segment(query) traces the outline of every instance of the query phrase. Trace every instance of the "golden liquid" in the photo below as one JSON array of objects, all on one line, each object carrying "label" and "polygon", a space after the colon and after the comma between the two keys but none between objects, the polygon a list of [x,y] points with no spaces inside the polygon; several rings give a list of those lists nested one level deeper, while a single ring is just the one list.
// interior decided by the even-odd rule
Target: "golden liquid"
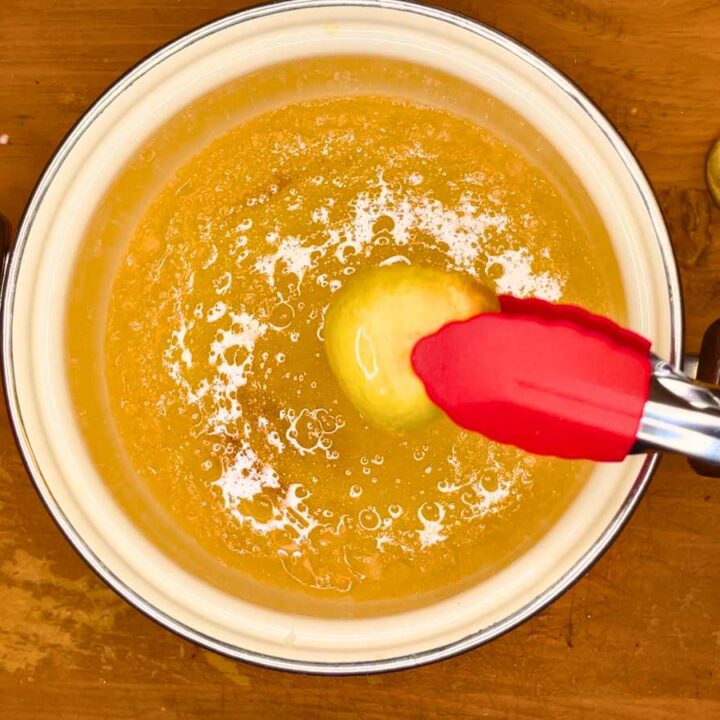
[{"label": "golden liquid", "polygon": [[[322,605],[400,601],[425,602],[495,573],[540,537],[568,505],[591,470],[591,464],[536,457],[489,442],[442,419],[414,433],[391,434],[368,425],[341,392],[328,366],[322,340],[324,314],[335,292],[358,270],[398,261],[464,271],[501,292],[571,302],[619,318],[624,304],[616,264],[607,236],[588,223],[546,173],[487,128],[447,110],[404,98],[366,94],[303,100],[254,116],[216,138],[174,171],[137,223],[112,284],[101,342],[102,383],[111,420],[98,430],[88,422],[84,430],[101,468],[114,462],[99,440],[110,427],[128,463],[120,472],[105,473],[120,502],[147,529],[153,503],[160,507],[166,520],[223,567],[223,586],[243,595],[243,578],[315,601],[306,612],[322,612]],[[94,401],[81,389],[83,368],[75,353],[87,315],[79,306],[69,316],[70,371],[80,412]]]}]

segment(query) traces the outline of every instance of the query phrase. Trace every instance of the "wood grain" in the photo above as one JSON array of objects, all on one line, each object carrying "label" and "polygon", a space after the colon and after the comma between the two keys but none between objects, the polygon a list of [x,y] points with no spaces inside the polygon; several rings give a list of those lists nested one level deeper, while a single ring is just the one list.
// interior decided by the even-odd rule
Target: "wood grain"
[{"label": "wood grain", "polygon": [[[720,717],[720,487],[715,480],[697,478],[682,459],[667,458],[629,526],[597,566],[558,602],[519,629],[484,648],[429,668],[383,676],[331,679],[281,674],[227,661],[174,637],[122,603],[89,572],[54,527],[27,480],[4,416],[0,423],[0,719],[64,719],[317,718],[646,718]],[[712,205],[703,183],[703,160],[712,139],[720,134],[720,5],[714,0],[512,0],[454,1],[446,6],[485,21],[518,38],[557,65],[587,91],[619,129],[639,157],[660,198],[681,267],[685,291],[688,348],[697,348],[704,327],[720,314],[720,212]],[[5,0],[0,6],[0,134],[9,138],[0,148],[0,209],[16,224],[34,183],[56,144],[91,101],[120,73],[163,42],[238,6],[226,0]]]}]

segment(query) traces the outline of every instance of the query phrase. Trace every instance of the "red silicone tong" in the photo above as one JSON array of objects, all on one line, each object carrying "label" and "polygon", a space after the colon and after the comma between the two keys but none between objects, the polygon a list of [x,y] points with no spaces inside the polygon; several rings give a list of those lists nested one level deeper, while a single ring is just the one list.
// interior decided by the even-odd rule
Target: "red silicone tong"
[{"label": "red silicone tong", "polygon": [[457,424],[499,442],[510,444],[536,454],[619,462],[632,452],[668,450],[720,465],[720,399],[710,388],[698,384],[650,353],[650,341],[610,320],[574,306],[503,296],[500,312],[480,314],[466,321],[451,323],[416,343],[412,356],[413,366],[431,399]]}]

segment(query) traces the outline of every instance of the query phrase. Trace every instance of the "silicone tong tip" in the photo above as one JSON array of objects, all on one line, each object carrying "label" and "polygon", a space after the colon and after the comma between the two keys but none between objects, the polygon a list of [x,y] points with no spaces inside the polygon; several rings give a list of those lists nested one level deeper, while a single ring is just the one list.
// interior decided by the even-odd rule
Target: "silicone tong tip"
[{"label": "silicone tong tip", "polygon": [[451,323],[415,344],[411,361],[431,400],[459,425],[494,440],[541,455],[607,461],[621,461],[633,447],[648,394],[651,371],[648,340],[610,320],[574,306],[502,296],[500,312],[480,314],[468,320]]}]

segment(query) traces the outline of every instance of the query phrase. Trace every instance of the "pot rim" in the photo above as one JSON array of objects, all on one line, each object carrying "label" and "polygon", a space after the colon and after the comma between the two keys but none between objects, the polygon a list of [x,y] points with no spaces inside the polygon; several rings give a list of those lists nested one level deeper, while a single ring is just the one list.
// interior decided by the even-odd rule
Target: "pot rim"
[{"label": "pot rim", "polygon": [[111,103],[139,78],[178,52],[209,36],[235,25],[259,18],[292,11],[328,7],[362,7],[393,10],[419,15],[463,29],[495,44],[527,63],[551,81],[579,106],[586,116],[603,134],[622,161],[636,188],[651,220],[663,264],[670,302],[670,362],[677,368],[682,360],[683,315],[681,287],[675,259],[664,222],[651,187],[637,160],[615,128],[590,99],[558,69],[516,40],[477,20],[446,10],[405,0],[284,0],[278,3],[258,5],[220,18],[185,34],[149,54],[117,79],[87,110],[63,139],[40,176],[18,226],[14,247],[3,263],[4,277],[2,292],[2,376],[11,427],[25,467],[45,507],[66,538],[94,572],[118,595],[149,618],[185,639],[231,658],[274,669],[314,674],[343,675],[393,671],[415,667],[449,658],[493,640],[519,625],[543,609],[571,587],[603,554],[629,519],[646,488],[658,462],[658,455],[648,456],[625,500],[605,530],[574,566],[530,602],[504,619],[464,638],[426,651],[380,660],[341,662],[298,661],[247,650],[211,637],[182,623],[154,606],[121,580],[99,559],[67,518],[44,479],[22,420],[13,363],[12,328],[15,294],[22,258],[38,208],[61,166],[83,133]]}]

